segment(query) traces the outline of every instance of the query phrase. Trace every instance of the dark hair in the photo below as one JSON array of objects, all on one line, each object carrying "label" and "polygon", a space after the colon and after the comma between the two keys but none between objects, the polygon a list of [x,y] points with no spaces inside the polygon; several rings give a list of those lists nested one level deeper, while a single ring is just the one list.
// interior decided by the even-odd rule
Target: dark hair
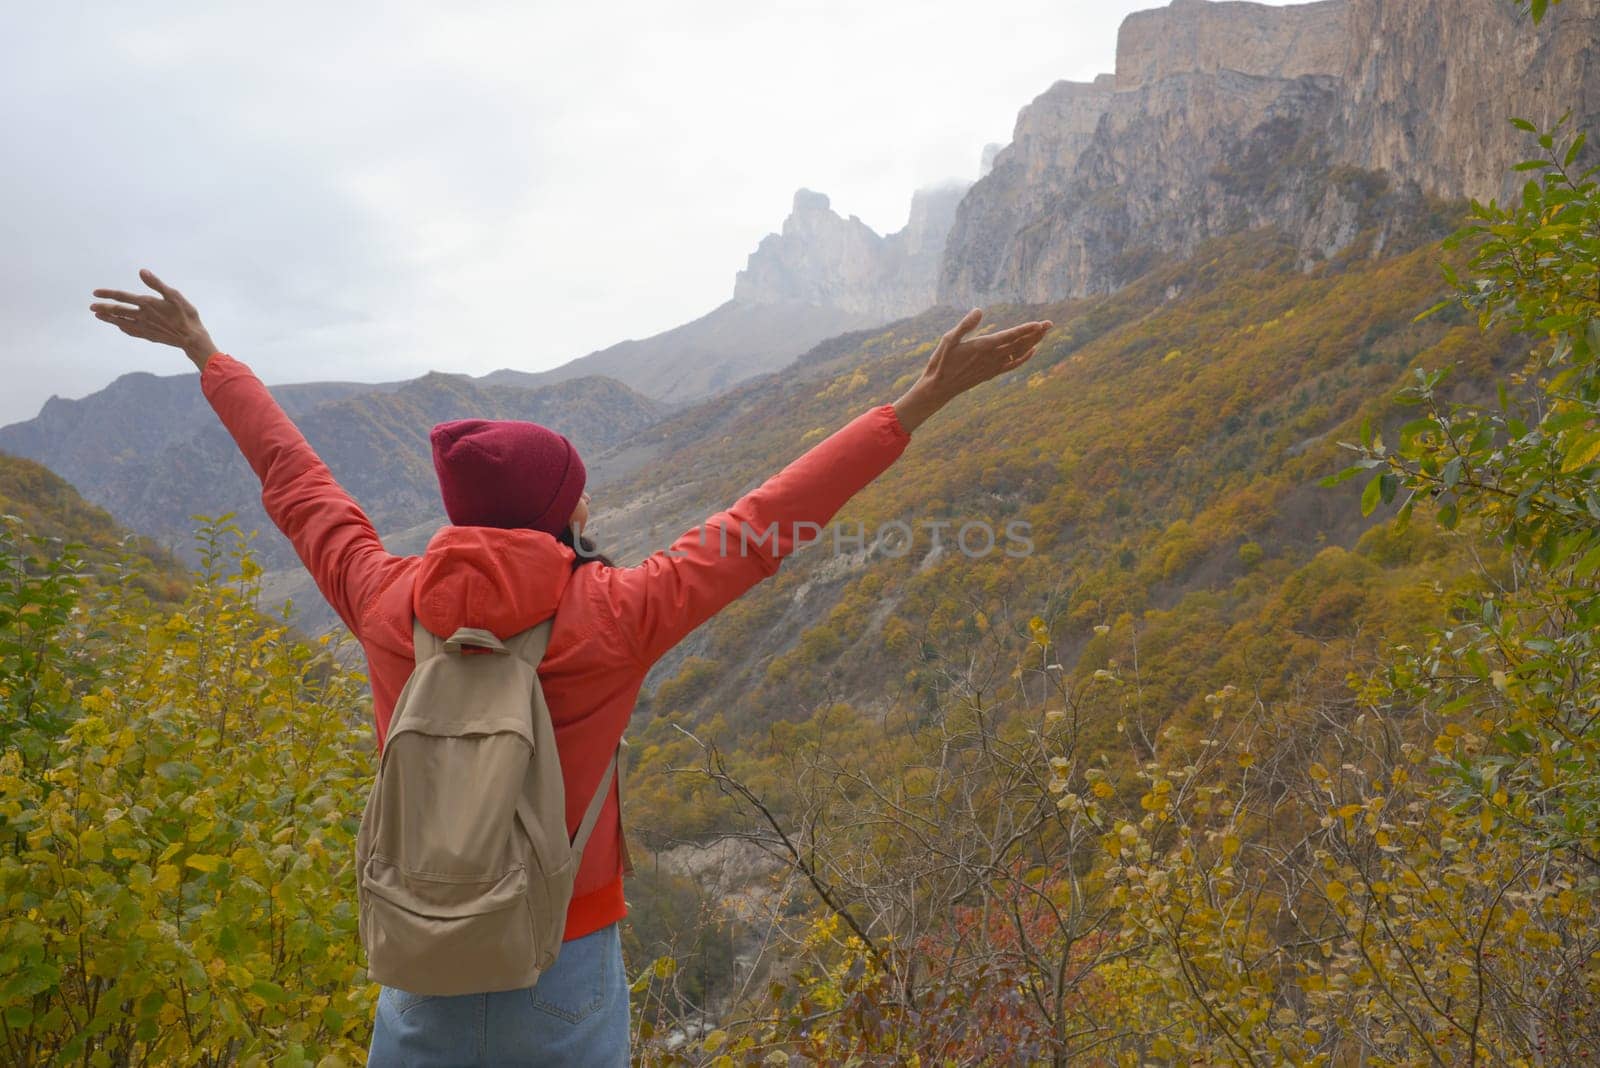
[{"label": "dark hair", "polygon": [[568,526],[556,537],[560,543],[574,550],[576,556],[573,566],[574,570],[589,564],[598,563],[608,566],[615,566],[607,556],[600,552],[597,545],[586,536],[577,535],[575,539],[573,526]]}]

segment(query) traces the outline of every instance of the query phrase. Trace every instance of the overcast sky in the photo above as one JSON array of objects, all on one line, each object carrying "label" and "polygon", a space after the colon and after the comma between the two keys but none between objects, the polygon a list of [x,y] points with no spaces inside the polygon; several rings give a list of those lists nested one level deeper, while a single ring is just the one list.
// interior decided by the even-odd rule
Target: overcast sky
[{"label": "overcast sky", "polygon": [[135,287],[137,267],[150,266],[196,302],[219,345],[250,363],[266,381],[405,379],[430,369],[483,373],[503,366],[542,370],[626,338],[647,336],[699,316],[731,296],[734,275],[763,235],[780,227],[796,187],[814,188],[882,233],[902,227],[914,188],[975,174],[984,143],[1008,141],[1017,110],[1059,78],[1085,79],[1112,68],[1117,24],[1146,0],[1036,0],[833,2],[382,3],[0,2],[0,330],[0,425],[33,416],[50,393],[81,397],[131,370],[186,371],[181,353],[125,338],[86,312],[94,286]]}]

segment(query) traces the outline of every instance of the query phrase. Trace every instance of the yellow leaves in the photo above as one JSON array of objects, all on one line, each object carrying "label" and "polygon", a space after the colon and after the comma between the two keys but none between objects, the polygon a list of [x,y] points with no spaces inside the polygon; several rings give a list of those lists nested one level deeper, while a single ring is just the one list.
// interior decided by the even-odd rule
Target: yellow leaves
[{"label": "yellow leaves", "polygon": [[98,863],[104,860],[105,852],[105,842],[104,833],[96,828],[87,829],[79,836],[78,843],[79,849],[84,860],[94,863]]},{"label": "yellow leaves", "polygon": [[1349,888],[1340,880],[1331,880],[1324,886],[1324,892],[1328,899],[1336,905],[1345,900],[1349,895]]},{"label": "yellow leaves", "polygon": [[1101,780],[1093,784],[1090,789],[1093,795],[1097,798],[1104,800],[1115,796],[1116,792],[1114,787],[1107,781]]},{"label": "yellow leaves", "polygon": [[223,858],[215,855],[203,854],[194,854],[185,859],[185,866],[203,873],[210,873],[216,871],[221,864]]},{"label": "yellow leaves", "polygon": [[858,368],[852,372],[848,372],[835,379],[826,387],[815,395],[819,399],[828,399],[859,390],[869,384],[870,379],[864,368]]},{"label": "yellow leaves", "polygon": [[1575,434],[1568,447],[1561,465],[1561,473],[1568,474],[1579,471],[1600,459],[1600,429]]},{"label": "yellow leaves", "polygon": [[1153,783],[1151,789],[1141,797],[1141,807],[1150,812],[1165,812],[1171,807],[1172,784],[1169,780],[1161,779]]},{"label": "yellow leaves", "polygon": [[179,886],[181,874],[176,866],[169,864],[160,864],[157,869],[156,875],[151,884],[156,891],[164,893],[174,890]]}]

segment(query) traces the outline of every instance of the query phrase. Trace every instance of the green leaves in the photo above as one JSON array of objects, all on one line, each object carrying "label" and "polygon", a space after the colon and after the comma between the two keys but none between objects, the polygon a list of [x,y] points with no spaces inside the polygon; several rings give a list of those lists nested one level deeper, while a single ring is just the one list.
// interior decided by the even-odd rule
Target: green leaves
[{"label": "green leaves", "polygon": [[1392,473],[1386,471],[1368,482],[1361,499],[1361,511],[1363,516],[1370,516],[1381,503],[1386,504],[1392,501],[1399,486],[1399,479]]}]

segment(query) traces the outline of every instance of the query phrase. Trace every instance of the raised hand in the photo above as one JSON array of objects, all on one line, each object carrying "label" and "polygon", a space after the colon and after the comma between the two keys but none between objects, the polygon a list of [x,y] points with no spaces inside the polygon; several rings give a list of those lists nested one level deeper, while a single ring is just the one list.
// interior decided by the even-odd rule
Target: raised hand
[{"label": "raised hand", "polygon": [[971,339],[966,336],[981,323],[983,312],[975,308],[941,338],[920,378],[894,406],[902,426],[909,432],[960,394],[984,382],[1022,366],[1035,352],[1039,343],[1054,324],[1048,321],[1035,321]]},{"label": "raised hand", "polygon": [[111,289],[94,289],[93,296],[117,303],[91,303],[90,310],[99,320],[112,324],[129,336],[181,348],[196,366],[203,370],[206,363],[217,350],[193,305],[177,290],[165,284],[150,270],[142,269],[139,276],[156,294],[140,294]]}]

